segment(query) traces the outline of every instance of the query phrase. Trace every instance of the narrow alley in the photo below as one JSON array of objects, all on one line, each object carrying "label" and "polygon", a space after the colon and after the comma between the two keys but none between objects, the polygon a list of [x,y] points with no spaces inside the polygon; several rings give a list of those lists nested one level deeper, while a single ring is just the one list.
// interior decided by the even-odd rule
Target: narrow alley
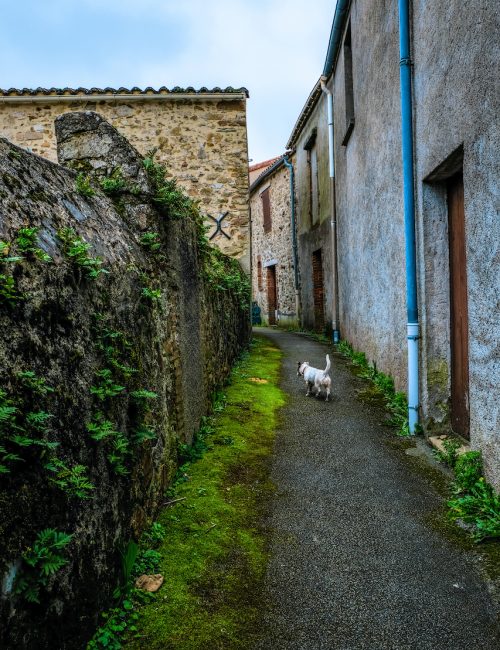
[{"label": "narrow alley", "polygon": [[[500,64],[500,11],[493,0],[460,2],[415,0],[215,1],[186,0],[47,2],[4,2],[0,99],[0,650],[500,650],[500,96],[494,75]],[[310,395],[321,385],[327,395]]]},{"label": "narrow alley", "polygon": [[355,398],[360,382],[339,358],[332,356],[332,402],[305,396],[304,382],[296,375],[297,361],[307,360],[316,367],[324,367],[325,355],[332,348],[302,335],[267,329],[260,330],[283,350],[282,388],[288,396],[277,437],[271,477],[277,489],[269,522],[271,533],[271,558],[266,578],[264,630],[258,650],[383,650],[457,650],[475,648],[492,649],[500,647],[494,607],[485,581],[481,578],[471,553],[449,541],[444,533],[428,522],[443,505],[442,497],[433,489],[431,480],[415,467],[415,449],[408,456],[390,429],[381,425],[381,412]]}]

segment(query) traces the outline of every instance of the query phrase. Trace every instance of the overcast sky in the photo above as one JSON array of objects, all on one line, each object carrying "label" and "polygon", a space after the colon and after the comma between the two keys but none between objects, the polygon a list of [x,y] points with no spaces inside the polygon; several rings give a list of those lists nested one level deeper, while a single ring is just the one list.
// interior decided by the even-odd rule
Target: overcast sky
[{"label": "overcast sky", "polygon": [[296,119],[309,93],[322,71],[336,0],[0,0],[0,87],[70,87],[193,86],[246,86],[250,92],[248,106],[249,157],[256,163],[282,153]]}]

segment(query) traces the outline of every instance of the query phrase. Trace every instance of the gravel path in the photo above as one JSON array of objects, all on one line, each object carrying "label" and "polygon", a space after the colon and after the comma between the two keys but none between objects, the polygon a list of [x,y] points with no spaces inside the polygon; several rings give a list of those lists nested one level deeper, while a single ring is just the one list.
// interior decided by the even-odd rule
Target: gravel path
[{"label": "gravel path", "polygon": [[440,506],[440,498],[422,476],[410,470],[405,455],[388,445],[389,430],[379,425],[380,413],[357,400],[354,389],[357,381],[341,361],[332,358],[333,400],[329,403],[305,396],[304,382],[296,376],[296,361],[304,360],[323,368],[328,347],[304,336],[273,330],[259,330],[283,349],[282,387],[290,398],[282,413],[282,424],[277,436],[272,478],[277,488],[269,523],[271,530],[271,558],[266,578],[263,635],[255,650],[385,650],[499,650],[500,643],[494,610],[487,588],[465,552],[457,549],[443,535],[424,524],[429,511]]}]

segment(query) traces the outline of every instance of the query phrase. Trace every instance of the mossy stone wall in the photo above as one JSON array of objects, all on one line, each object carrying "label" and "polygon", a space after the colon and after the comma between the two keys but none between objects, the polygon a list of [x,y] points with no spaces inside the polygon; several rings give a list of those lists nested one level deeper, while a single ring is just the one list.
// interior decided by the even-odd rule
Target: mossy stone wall
[{"label": "mossy stone wall", "polygon": [[[108,124],[93,113],[83,113],[79,119],[80,136],[99,128],[110,141],[110,169],[121,158],[127,188],[114,195],[106,195],[93,180],[91,197],[77,191],[78,173],[21,150],[7,141],[0,139],[0,240],[7,244],[2,249],[0,276],[12,278],[11,297],[6,296],[6,280],[0,281],[0,387],[16,411],[17,424],[26,428],[27,413],[49,413],[45,428],[29,432],[42,443],[16,447],[9,432],[2,434],[8,452],[16,451],[21,460],[7,460],[8,473],[0,474],[0,647],[5,648],[82,648],[98,624],[98,613],[109,606],[121,572],[120,547],[144,529],[164,499],[164,491],[176,469],[178,442],[189,441],[209,407],[213,390],[223,382],[233,361],[249,340],[249,309],[237,292],[207,282],[196,221],[188,217],[173,219],[152,200],[153,193],[139,154]],[[40,588],[40,604],[28,602],[14,591],[27,566],[22,558],[45,527],[73,534],[72,541],[62,553],[68,562]],[[70,469],[82,464],[93,487],[87,500],[54,483],[58,476],[46,468],[55,456]],[[85,266],[72,257],[59,236],[64,228],[72,228],[77,239],[89,244],[88,258],[101,257],[105,271],[92,280]],[[106,419],[120,435],[93,440],[87,425]],[[19,229],[36,227],[36,249],[19,252]],[[54,390],[45,394],[28,386],[20,373],[33,372]],[[101,371],[108,370],[117,395],[100,398],[105,381]],[[145,233],[157,233],[160,246],[156,252],[141,243]],[[112,456],[122,453],[113,446],[123,438],[126,448],[122,456],[122,473]],[[157,397],[140,397],[143,390],[151,391]],[[53,259],[42,262],[38,250]],[[137,432],[148,429],[146,439]]]}]

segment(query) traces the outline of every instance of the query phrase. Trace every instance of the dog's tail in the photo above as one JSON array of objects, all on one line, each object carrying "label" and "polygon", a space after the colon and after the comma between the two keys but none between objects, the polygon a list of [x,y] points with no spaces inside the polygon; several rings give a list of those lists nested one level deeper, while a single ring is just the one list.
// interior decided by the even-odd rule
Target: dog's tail
[{"label": "dog's tail", "polygon": [[327,353],[326,358],[326,362],[327,360],[325,371],[324,369],[324,374],[327,374],[329,371],[331,366],[330,359],[329,355]]}]

